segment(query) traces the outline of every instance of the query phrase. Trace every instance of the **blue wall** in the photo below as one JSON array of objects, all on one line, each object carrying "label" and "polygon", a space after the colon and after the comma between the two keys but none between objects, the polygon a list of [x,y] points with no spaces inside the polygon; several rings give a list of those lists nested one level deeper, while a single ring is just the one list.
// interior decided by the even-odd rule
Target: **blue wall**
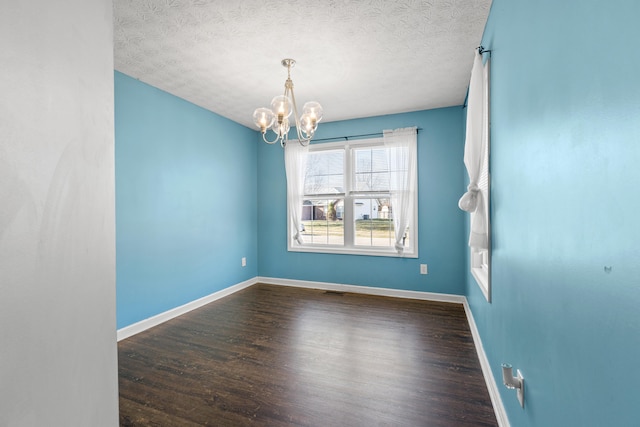
[{"label": "blue wall", "polygon": [[639,426],[637,416],[640,350],[640,227],[637,219],[640,211],[640,87],[638,76],[640,57],[638,53],[640,2],[633,0],[594,1],[520,0],[494,0],[482,45],[492,50],[492,149],[493,303],[487,304],[471,277],[468,281],[468,298],[495,376],[501,379],[500,362],[509,362],[522,370],[526,383],[524,410],[519,407],[514,392],[500,388],[512,426]]},{"label": "blue wall", "polygon": [[[463,110],[458,107],[321,124],[315,139],[380,132],[385,129],[415,126],[421,128],[418,135],[419,237],[419,259],[287,252],[286,187],[283,151],[279,145],[268,145],[258,141],[258,174],[259,272],[261,276],[359,285],[455,294],[463,294],[465,289],[465,254],[464,215],[457,207],[457,202],[464,189],[464,180],[462,118]],[[429,275],[419,275],[419,263],[428,263]]]},{"label": "blue wall", "polygon": [[[192,104],[116,72],[115,79],[116,224],[117,328],[123,327],[251,278],[257,276],[257,165],[255,132]],[[241,257],[247,257],[248,267],[241,268]]]}]

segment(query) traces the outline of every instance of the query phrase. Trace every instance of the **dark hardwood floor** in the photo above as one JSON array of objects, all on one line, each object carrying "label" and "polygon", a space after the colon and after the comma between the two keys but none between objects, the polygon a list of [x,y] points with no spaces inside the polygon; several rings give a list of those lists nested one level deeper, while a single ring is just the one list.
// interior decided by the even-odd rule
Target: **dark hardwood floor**
[{"label": "dark hardwood floor", "polygon": [[453,426],[497,426],[496,421],[462,305],[294,288],[258,284],[127,339],[119,342],[120,423],[124,426]]}]

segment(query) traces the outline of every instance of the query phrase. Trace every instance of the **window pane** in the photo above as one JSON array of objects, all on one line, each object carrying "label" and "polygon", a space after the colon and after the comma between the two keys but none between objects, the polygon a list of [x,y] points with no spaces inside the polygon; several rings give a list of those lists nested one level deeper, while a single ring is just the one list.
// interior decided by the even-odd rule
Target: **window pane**
[{"label": "window pane", "polygon": [[361,148],[359,149],[354,149],[355,157],[355,166],[354,175],[355,191],[389,191],[389,170],[388,151],[384,148]]},{"label": "window pane", "polygon": [[344,224],[343,220],[344,206],[344,199],[326,199],[324,200],[304,200],[302,212],[302,223],[303,227],[302,234],[305,244],[331,245],[344,245]]},{"label": "window pane", "polygon": [[356,199],[354,203],[355,245],[359,246],[380,247],[390,247],[394,246],[395,237],[392,213],[392,209],[388,198],[373,198],[369,199]]},{"label": "window pane", "polygon": [[318,194],[344,193],[344,187],[343,171],[344,165],[344,150],[340,151],[322,151],[309,153],[305,178],[304,192],[309,195]]}]

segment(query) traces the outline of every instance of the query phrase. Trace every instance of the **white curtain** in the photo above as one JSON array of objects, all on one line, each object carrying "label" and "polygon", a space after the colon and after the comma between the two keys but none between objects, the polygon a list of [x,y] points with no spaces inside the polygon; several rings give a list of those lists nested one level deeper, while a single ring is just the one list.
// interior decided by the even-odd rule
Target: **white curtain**
[{"label": "white curtain", "polygon": [[307,161],[308,146],[302,146],[296,141],[292,141],[284,147],[285,163],[285,168],[287,183],[288,212],[292,229],[291,232],[294,240],[303,245],[304,241],[300,232],[301,228],[302,207],[304,192],[304,185]]},{"label": "white curtain", "polygon": [[390,186],[390,195],[395,232],[395,248],[400,255],[404,250],[404,244],[403,240],[405,232],[414,214],[414,195],[416,190],[417,146],[417,131],[415,127],[392,130],[383,130],[383,136],[384,144],[389,152]]},{"label": "white curtain", "polygon": [[483,66],[483,59],[481,54],[476,51],[469,88],[467,107],[467,117],[464,161],[469,177],[469,184],[466,192],[460,199],[458,204],[461,209],[471,214],[471,225],[469,241],[469,246],[478,249],[488,249],[487,211],[483,196],[478,184],[480,179],[481,171],[487,149],[489,131],[488,84],[488,64]]}]

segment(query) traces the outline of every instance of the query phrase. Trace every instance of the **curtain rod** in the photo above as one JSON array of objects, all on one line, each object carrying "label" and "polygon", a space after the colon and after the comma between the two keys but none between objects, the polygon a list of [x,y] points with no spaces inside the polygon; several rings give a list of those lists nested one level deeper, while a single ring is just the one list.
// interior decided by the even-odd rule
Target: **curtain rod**
[{"label": "curtain rod", "polygon": [[[383,136],[383,132],[379,132],[375,133],[354,135],[353,135],[334,137],[319,139],[313,139],[313,142],[329,141],[334,140],[339,140],[343,139],[347,141],[351,139],[370,137],[379,137]],[[418,132],[423,129],[421,128],[416,128],[416,133],[420,133]]]}]

